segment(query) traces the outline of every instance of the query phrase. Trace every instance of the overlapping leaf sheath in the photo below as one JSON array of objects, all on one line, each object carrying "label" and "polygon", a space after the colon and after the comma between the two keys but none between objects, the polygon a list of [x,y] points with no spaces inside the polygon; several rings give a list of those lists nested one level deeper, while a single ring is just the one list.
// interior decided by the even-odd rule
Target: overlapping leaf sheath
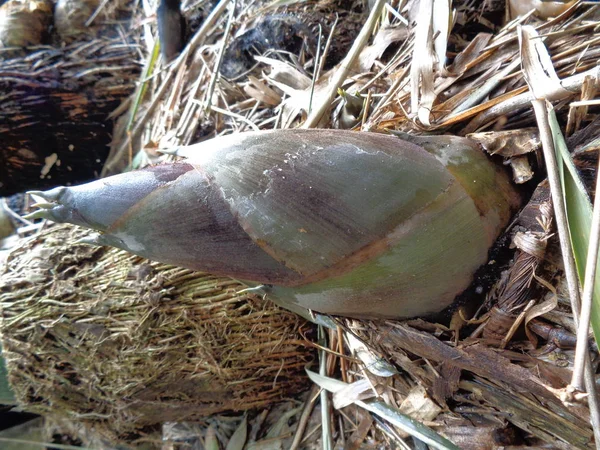
[{"label": "overlapping leaf sheath", "polygon": [[56,189],[39,194],[46,202],[36,214],[60,222],[70,222],[101,231],[94,243],[116,246],[151,259],[262,284],[275,300],[293,309],[300,307],[328,313],[360,317],[402,317],[420,315],[441,310],[469,285],[475,270],[486,261],[489,248],[508,221],[519,200],[506,175],[483,155],[475,144],[465,138],[446,136],[411,138],[411,142],[387,135],[336,130],[279,130],[232,135],[177,149],[174,153],[187,158],[186,162],[156,166],[74,187]]}]

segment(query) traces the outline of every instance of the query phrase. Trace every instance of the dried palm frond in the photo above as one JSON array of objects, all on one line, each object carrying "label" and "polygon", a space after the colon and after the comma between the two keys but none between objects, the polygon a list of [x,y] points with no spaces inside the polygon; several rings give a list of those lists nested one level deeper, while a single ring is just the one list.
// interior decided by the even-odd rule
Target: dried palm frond
[{"label": "dried palm frond", "polygon": [[[549,93],[549,100],[564,100],[578,95],[587,76],[597,76],[597,63],[599,49],[594,44],[599,41],[595,31],[598,22],[593,18],[593,7],[577,3],[573,5],[557,17],[548,21],[541,21],[530,15],[521,17],[509,23],[493,37],[483,33],[475,37],[470,44],[461,43],[456,49],[456,56],[445,72],[439,72],[434,83],[436,98],[430,113],[432,117],[430,124],[415,120],[415,112],[408,107],[411,96],[407,89],[399,91],[394,102],[373,114],[372,126],[397,128],[406,131],[412,130],[417,131],[425,129],[440,132],[452,131],[462,135],[490,128],[497,124],[505,129],[532,125],[534,121],[533,115],[529,110],[532,97],[520,73],[520,59],[517,38],[517,25],[530,24],[536,27],[542,35],[551,54],[553,63],[562,82],[563,90]],[[381,120],[382,116],[391,113],[392,120]]]}]

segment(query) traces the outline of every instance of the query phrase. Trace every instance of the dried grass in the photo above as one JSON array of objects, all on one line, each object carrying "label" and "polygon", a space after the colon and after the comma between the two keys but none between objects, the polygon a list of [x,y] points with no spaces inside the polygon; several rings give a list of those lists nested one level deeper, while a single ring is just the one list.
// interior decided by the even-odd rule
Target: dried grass
[{"label": "dried grass", "polygon": [[[380,15],[372,46],[365,46],[352,67],[340,66],[326,71],[308,55],[303,59],[291,58],[286,54],[274,52],[267,58],[257,57],[252,76],[229,80],[218,76],[216,65],[225,39],[231,41],[236,34],[225,36],[221,33],[227,22],[224,4],[214,26],[207,34],[193,38],[180,64],[156,68],[147,93],[139,109],[145,113],[126,117],[133,122],[128,131],[123,125],[115,135],[106,173],[113,173],[128,165],[160,161],[156,149],[193,143],[216,135],[260,129],[302,126],[312,106],[326,102],[333,77],[342,68],[349,73],[342,82],[343,92],[360,93],[364,102],[368,94],[369,100],[356,128],[373,131],[391,129],[414,132],[445,132],[463,135],[477,131],[511,129],[533,125],[535,121],[530,109],[531,98],[520,72],[517,24],[533,24],[545,38],[558,74],[567,90],[551,93],[556,101],[578,96],[586,77],[597,75],[598,48],[593,6],[577,4],[556,19],[541,21],[531,15],[509,23],[495,34],[479,33],[469,41],[458,34],[450,34],[448,46],[454,56],[451,63],[440,69],[444,62],[431,57],[432,67],[423,83],[433,88],[426,91],[427,104],[421,105],[411,92],[415,90],[411,69],[412,55],[423,53],[414,47],[414,31],[403,22],[415,20],[417,13],[414,1],[402,2],[394,8],[386,8]],[[482,15],[483,9],[468,2],[457,2],[455,14],[459,29],[489,24]],[[344,113],[343,97],[338,95],[318,123],[319,127],[340,126],[339,115]],[[252,1],[239,5],[235,17],[235,24],[251,23],[257,13],[257,4]],[[302,16],[302,8],[294,5],[276,12]],[[148,42],[145,51],[151,53],[152,43]],[[326,36],[322,33],[321,46],[325,47]],[[562,102],[557,109],[567,112]],[[328,54],[323,54],[320,59],[326,62]],[[314,79],[315,65],[318,76]]]}]

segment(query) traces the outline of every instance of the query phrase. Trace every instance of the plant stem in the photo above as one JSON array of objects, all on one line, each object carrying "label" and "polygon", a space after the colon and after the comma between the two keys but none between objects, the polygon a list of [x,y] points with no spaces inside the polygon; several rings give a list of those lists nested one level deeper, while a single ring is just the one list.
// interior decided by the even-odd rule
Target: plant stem
[{"label": "plant stem", "polygon": [[230,33],[236,6],[236,0],[233,0],[231,5],[230,12],[222,40],[222,44],[220,48],[214,68],[214,69],[205,98],[206,100],[204,111],[210,111],[212,103],[212,97],[219,75],[220,70],[224,56]]},{"label": "plant stem", "polygon": [[[321,405],[321,417],[322,439],[322,450],[332,450],[333,446],[331,429],[330,424],[331,422],[330,407],[328,392],[323,388],[320,395]],[[319,350],[319,374],[325,377],[327,376],[327,353],[323,350]],[[327,334],[324,327],[320,326],[318,328],[319,337],[324,348],[326,347]]]},{"label": "plant stem", "polygon": [[[529,91],[511,97],[506,100],[492,106],[488,109],[476,115],[468,124],[463,131],[468,134],[474,132],[479,128],[503,115],[509,114],[513,114],[518,110],[526,107],[529,102],[535,101],[535,97],[530,89]],[[596,78],[600,77],[600,65],[593,68],[561,80],[561,84],[564,89],[571,92],[570,94],[563,91],[557,92],[547,100],[558,101],[580,92],[585,79],[590,76]],[[447,119],[438,126],[449,126],[452,122]]]},{"label": "plant stem", "polygon": [[[583,369],[588,347],[588,333],[590,321],[597,264],[598,253],[600,242],[600,195],[596,195],[595,198],[587,257],[580,317],[577,332],[577,341],[573,372],[571,384],[580,389],[583,385]],[[600,159],[597,172],[596,193],[600,185]]]},{"label": "plant stem", "polygon": [[304,435],[305,430],[316,402],[317,396],[320,396],[319,392],[320,388],[316,385],[314,383],[308,395],[303,412],[299,421],[293,441],[290,446],[289,450],[297,450],[301,442]]}]

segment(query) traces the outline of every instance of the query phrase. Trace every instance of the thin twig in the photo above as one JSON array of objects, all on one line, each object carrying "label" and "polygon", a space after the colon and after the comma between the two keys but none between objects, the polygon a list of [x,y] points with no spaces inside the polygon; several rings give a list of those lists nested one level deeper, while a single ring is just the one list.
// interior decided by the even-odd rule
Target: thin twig
[{"label": "thin twig", "polygon": [[335,20],[331,27],[322,55],[320,57],[319,63],[317,69],[317,74],[315,78],[317,80],[320,78],[322,70],[325,65],[326,60],[335,30],[337,26],[339,20],[339,16],[340,15],[336,14]]},{"label": "thin twig", "polygon": [[206,102],[205,107],[205,111],[209,111],[211,109],[212,101],[212,96],[217,82],[219,78],[219,74],[221,65],[224,57],[226,46],[230,34],[231,28],[233,21],[236,4],[236,0],[233,0],[230,11],[226,26],[222,40],[221,45],[214,68],[213,76],[212,76],[205,96]]},{"label": "thin twig", "polygon": [[322,28],[319,23],[319,31],[317,45],[316,53],[314,61],[315,61],[315,65],[311,82],[311,87],[309,101],[308,114],[310,115],[312,108],[312,103],[314,95],[315,86],[318,79],[319,74],[321,70],[321,64],[320,53],[322,34]]},{"label": "thin twig", "polygon": [[465,99],[465,101],[455,108],[451,115],[450,114],[445,120],[450,120],[454,116],[464,111],[481,103],[484,98],[509,74],[514,72],[521,65],[521,58],[517,56],[517,58],[489,79],[471,95]]},{"label": "thin twig", "polygon": [[217,107],[213,105],[211,108],[212,111],[218,113],[235,118],[243,122],[249,126],[255,131],[259,131],[259,130],[258,126],[251,121],[245,117],[239,114]]},{"label": "thin twig", "polygon": [[[333,448],[332,436],[330,422],[330,405],[328,393],[325,389],[322,389],[320,395],[321,405],[322,449],[325,450],[332,450]],[[323,376],[327,376],[327,353],[322,350],[319,352],[320,368],[319,373]],[[326,339],[327,334],[322,326],[318,326],[319,338]]]},{"label": "thin twig", "polygon": [[[588,350],[588,334],[592,305],[598,254],[600,242],[600,195],[595,196],[586,265],[581,310],[577,332],[577,341],[571,385],[581,390],[583,386],[583,370],[584,364]],[[596,184],[597,190],[600,186],[600,159],[597,171],[597,182]]]},{"label": "thin twig", "polygon": [[289,450],[296,450],[299,446],[302,441],[303,435],[311,415],[313,409],[316,402],[317,395],[319,392],[318,386],[314,385],[309,393],[301,416],[296,430],[294,438],[290,446]]},{"label": "thin twig", "polygon": [[530,309],[536,304],[535,300],[531,300],[519,315],[510,328],[505,337],[501,340],[500,348],[504,349],[522,323]]},{"label": "thin twig", "polygon": [[342,62],[327,87],[327,91],[322,97],[319,102],[311,112],[302,126],[304,128],[313,128],[317,126],[322,116],[330,106],[337,94],[338,89],[346,79],[351,68],[354,64],[358,56],[370,37],[386,0],[377,0],[377,2],[373,7],[368,18],[354,42],[347,55]]},{"label": "thin twig", "polygon": [[87,27],[91,26],[91,25],[95,19],[104,8],[106,5],[110,0],[103,0],[102,2],[96,9],[88,19],[85,23],[86,28]]}]

